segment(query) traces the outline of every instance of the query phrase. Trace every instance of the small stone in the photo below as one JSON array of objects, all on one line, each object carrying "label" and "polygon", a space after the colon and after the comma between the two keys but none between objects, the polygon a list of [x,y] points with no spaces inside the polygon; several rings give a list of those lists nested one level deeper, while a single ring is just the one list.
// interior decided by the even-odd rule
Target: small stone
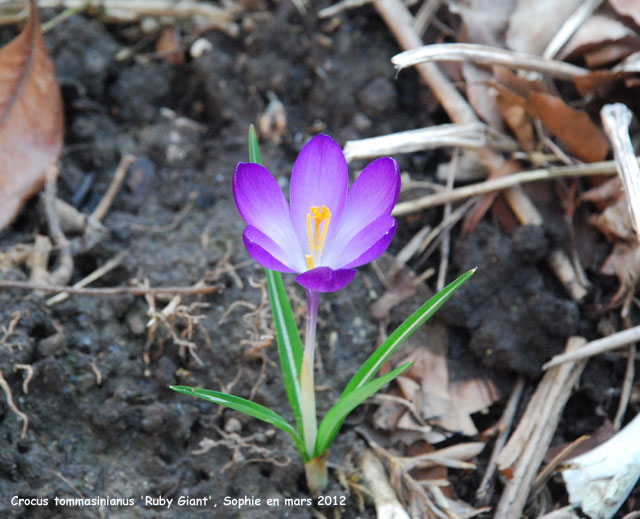
[{"label": "small stone", "polygon": [[37,350],[38,356],[42,357],[60,355],[67,347],[67,336],[63,333],[57,333],[39,341],[36,348]]},{"label": "small stone", "polygon": [[548,254],[549,248],[549,243],[545,233],[544,227],[539,225],[523,225],[516,229],[512,236],[513,246],[515,251],[523,262],[530,263],[535,263],[541,260]]},{"label": "small stone", "polygon": [[132,311],[127,314],[126,319],[127,324],[132,334],[137,335],[141,335],[145,333],[146,329],[146,322],[143,316],[140,312],[136,311]]},{"label": "small stone", "polygon": [[240,432],[242,428],[242,424],[241,423],[237,418],[231,417],[226,422],[224,426],[224,428],[225,432],[230,433],[235,433]]},{"label": "small stone", "polygon": [[195,59],[199,58],[205,54],[210,52],[213,50],[213,46],[211,42],[204,38],[200,38],[195,40],[191,46],[190,51],[191,57]]},{"label": "small stone", "polygon": [[142,429],[146,432],[151,434],[161,432],[165,429],[166,424],[170,422],[169,418],[171,415],[171,409],[165,404],[158,402],[156,402],[145,407],[143,411],[143,417],[140,424]]},{"label": "small stone", "polygon": [[384,77],[379,77],[368,83],[358,95],[358,99],[363,109],[367,114],[374,115],[380,115],[386,112],[392,111],[396,108],[397,102],[397,94],[393,83],[388,79]]},{"label": "small stone", "polygon": [[366,132],[372,127],[372,123],[371,119],[364,114],[359,112],[353,116],[352,120],[353,124],[358,131],[362,132]]}]

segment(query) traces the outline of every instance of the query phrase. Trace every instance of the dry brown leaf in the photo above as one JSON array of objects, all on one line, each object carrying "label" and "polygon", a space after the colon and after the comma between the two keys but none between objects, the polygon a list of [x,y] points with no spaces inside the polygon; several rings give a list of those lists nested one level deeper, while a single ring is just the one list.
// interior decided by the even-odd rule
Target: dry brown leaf
[{"label": "dry brown leaf", "polygon": [[548,44],[568,18],[582,2],[582,0],[565,0],[561,2],[554,0],[519,0],[511,16],[506,36],[507,47],[513,50],[539,55],[543,53]]},{"label": "dry brown leaf", "polygon": [[612,14],[605,13],[595,14],[585,21],[563,48],[560,54],[561,59],[579,56],[606,48],[606,44],[612,42],[624,42],[632,47],[625,53],[616,52],[609,57],[602,56],[599,58],[593,57],[594,62],[600,65],[615,59],[620,59],[630,54],[640,46],[640,37],[634,30]]},{"label": "dry brown leaf", "polygon": [[[483,196],[478,201],[472,210],[465,217],[462,227],[462,235],[471,233],[490,208],[500,193],[494,192]],[[521,170],[520,164],[515,159],[508,159],[498,168],[493,170],[487,179],[497,178],[511,174]]]},{"label": "dry brown leaf", "polygon": [[601,267],[600,272],[606,275],[615,275],[618,279],[619,283],[619,287],[616,293],[612,298],[610,305],[615,305],[625,297],[632,295],[640,278],[640,245],[637,241],[632,243],[618,242],[614,245],[613,250]]},{"label": "dry brown leaf", "polygon": [[[564,457],[559,461],[565,461],[569,459],[583,454],[593,449],[606,441],[614,435],[617,431],[609,420],[605,420],[605,422],[601,425],[588,437],[573,449]],[[573,442],[563,442],[563,443],[550,447],[548,451],[545,455],[545,462],[549,462],[556,456],[562,452],[566,447],[570,446]]]},{"label": "dry brown leaf", "polygon": [[369,313],[372,318],[379,321],[388,318],[391,310],[397,305],[408,299],[416,293],[415,280],[415,276],[408,268],[402,268],[394,277],[391,287],[369,307]]},{"label": "dry brown leaf", "polygon": [[464,40],[468,42],[501,47],[504,47],[504,36],[511,12],[516,0],[472,0],[465,2],[450,3],[450,10],[461,17],[463,24],[462,31]]},{"label": "dry brown leaf", "polygon": [[492,128],[502,133],[504,127],[502,118],[498,109],[495,97],[495,91],[487,84],[491,77],[491,72],[485,69],[478,67],[471,63],[462,63],[462,71],[465,83],[467,98],[476,113],[483,120]]},{"label": "dry brown leaf", "polygon": [[593,202],[601,212],[593,215],[589,219],[589,223],[593,225],[611,241],[615,242],[613,249],[602,265],[600,270],[601,274],[616,276],[619,282],[619,287],[608,306],[615,306],[624,298],[627,305],[640,277],[640,248],[632,222],[628,202],[624,194],[621,177],[617,176],[608,181],[583,193],[580,198],[581,202]]},{"label": "dry brown leaf", "polygon": [[613,240],[620,239],[629,241],[633,241],[636,235],[632,223],[629,208],[626,197],[622,196],[613,203],[607,206],[601,213],[594,215],[589,218],[589,222],[600,230],[608,239]]},{"label": "dry brown leaf", "polygon": [[268,92],[267,95],[270,100],[264,112],[258,117],[258,132],[261,138],[270,140],[276,144],[280,143],[287,130],[287,116],[284,105],[282,103],[273,92]]},{"label": "dry brown leaf", "polygon": [[502,86],[511,90],[515,93],[525,98],[533,91],[546,93],[550,92],[547,86],[542,80],[532,78],[527,76],[518,75],[506,67],[498,65],[494,65],[492,69],[494,80]]},{"label": "dry brown leaf", "polygon": [[532,122],[526,111],[526,99],[512,91],[498,84],[492,84],[497,92],[496,102],[502,116],[520,144],[522,150],[528,153],[532,152],[535,147],[535,136]]},{"label": "dry brown leaf", "polygon": [[566,146],[575,157],[585,162],[595,162],[604,160],[608,151],[608,141],[601,131],[585,112],[571,108],[558,97],[548,94],[532,92],[527,99],[527,112],[533,117],[538,117],[547,129]]},{"label": "dry brown leaf", "polygon": [[622,16],[627,16],[633,19],[636,24],[640,26],[640,2],[637,0],[609,0],[609,3],[618,14]]},{"label": "dry brown leaf", "polygon": [[174,65],[180,65],[184,63],[184,53],[180,47],[178,33],[174,27],[165,27],[161,32],[155,46],[156,53],[170,63]]},{"label": "dry brown leaf", "polygon": [[41,188],[45,180],[45,172],[50,162],[58,157],[62,147],[63,137],[63,112],[61,95],[53,64],[46,50],[40,27],[38,14],[34,2],[30,2],[30,18],[21,33],[0,50],[0,229],[6,227],[14,218],[25,200]]},{"label": "dry brown leaf", "polygon": [[445,439],[448,435],[447,431],[472,436],[479,433],[470,415],[487,408],[499,398],[499,393],[490,379],[473,378],[468,380],[450,381],[446,353],[446,332],[441,325],[431,324],[429,332],[430,342],[429,346],[420,348],[402,362],[413,360],[415,364],[403,375],[419,384],[419,390],[408,384],[403,385],[407,396],[414,396],[411,400],[421,417],[431,425],[437,425],[440,431],[422,427],[408,411],[399,421],[396,427],[412,430],[423,430],[422,438],[434,444]]},{"label": "dry brown leaf", "polygon": [[580,195],[579,202],[590,202],[595,204],[599,209],[603,209],[607,206],[617,201],[617,200],[624,195],[622,181],[619,176],[616,176],[586,191]]},{"label": "dry brown leaf", "polygon": [[580,94],[583,97],[592,92],[599,92],[602,90],[607,88],[611,83],[627,77],[632,73],[630,72],[611,70],[595,70],[586,75],[574,78],[574,83]]},{"label": "dry brown leaf", "polygon": [[604,44],[597,48],[584,54],[584,59],[588,68],[595,68],[604,66],[621,60],[637,52],[640,48],[640,40],[628,38],[615,42],[611,42]]}]

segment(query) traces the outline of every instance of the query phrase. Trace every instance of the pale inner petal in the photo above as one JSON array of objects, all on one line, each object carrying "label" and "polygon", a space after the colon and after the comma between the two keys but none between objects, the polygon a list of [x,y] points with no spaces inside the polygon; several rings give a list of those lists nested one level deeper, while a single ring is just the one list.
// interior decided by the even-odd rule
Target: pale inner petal
[{"label": "pale inner petal", "polygon": [[317,135],[301,151],[295,163],[291,178],[290,188],[291,216],[294,229],[303,250],[308,250],[308,236],[307,217],[312,207],[327,207],[331,214],[331,223],[324,241],[327,248],[333,240],[343,211],[348,185],[348,171],[346,161],[341,149],[336,142],[326,135]]}]

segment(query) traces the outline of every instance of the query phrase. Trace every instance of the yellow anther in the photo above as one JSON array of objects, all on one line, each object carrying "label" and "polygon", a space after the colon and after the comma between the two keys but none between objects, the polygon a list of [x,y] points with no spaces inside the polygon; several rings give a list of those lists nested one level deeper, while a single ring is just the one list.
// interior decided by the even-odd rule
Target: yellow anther
[{"label": "yellow anther", "polygon": [[[312,206],[307,216],[307,225],[309,249],[309,254],[305,256],[308,269],[312,269],[319,262],[327,236],[331,213],[327,207],[323,205],[320,207],[316,206]],[[312,226],[312,219],[314,224]]]},{"label": "yellow anther", "polygon": [[308,270],[310,270],[314,268],[314,261],[313,256],[309,255],[305,255],[305,257],[307,265]]},{"label": "yellow anther", "polygon": [[308,213],[310,214],[307,214],[307,224],[308,236],[309,252],[311,256],[315,255],[315,242],[312,225],[311,221],[312,219],[312,214]]}]

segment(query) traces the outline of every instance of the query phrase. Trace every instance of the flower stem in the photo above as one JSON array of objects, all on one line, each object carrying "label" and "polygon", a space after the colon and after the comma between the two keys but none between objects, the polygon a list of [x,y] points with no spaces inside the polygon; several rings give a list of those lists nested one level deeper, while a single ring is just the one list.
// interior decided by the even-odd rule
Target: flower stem
[{"label": "flower stem", "polygon": [[308,487],[312,495],[316,496],[321,494],[326,488],[328,484],[328,478],[326,462],[327,461],[328,451],[325,452],[325,453],[315,458],[310,460],[305,463],[305,473]]},{"label": "flower stem", "polygon": [[314,458],[314,454],[317,431],[317,424],[314,379],[314,367],[315,341],[320,293],[315,291],[307,290],[307,318],[304,350],[300,376],[301,396],[302,401],[301,409],[304,440],[307,454],[310,459]]}]

